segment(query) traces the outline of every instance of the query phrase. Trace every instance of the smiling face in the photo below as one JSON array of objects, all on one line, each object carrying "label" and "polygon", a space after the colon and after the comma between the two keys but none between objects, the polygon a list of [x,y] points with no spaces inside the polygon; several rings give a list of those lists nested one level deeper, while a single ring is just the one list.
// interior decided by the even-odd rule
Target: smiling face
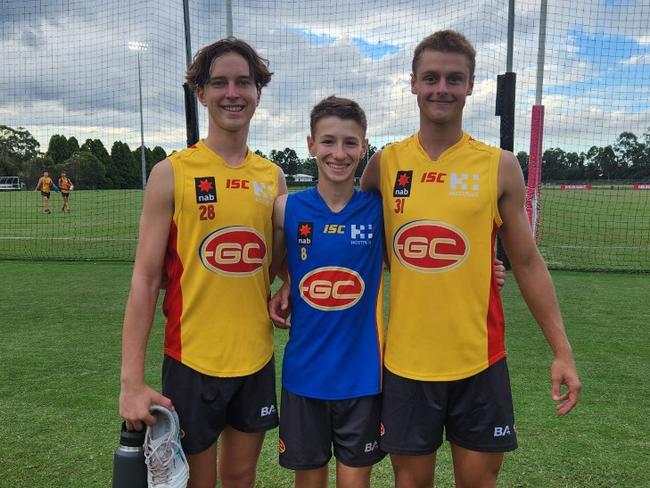
[{"label": "smiling face", "polygon": [[411,92],[417,96],[417,101],[420,112],[421,121],[427,121],[434,124],[461,123],[463,110],[467,96],[471,95],[474,81],[470,73],[469,61],[464,54],[438,51],[427,49],[420,55],[416,73],[412,74],[411,81]]},{"label": "smiling face", "polygon": [[236,132],[243,129],[248,130],[250,121],[253,116],[260,97],[260,93],[255,84],[247,61],[240,55],[234,52],[229,52],[214,59],[211,64],[209,78],[206,84],[197,90],[198,99],[208,110],[211,126],[229,132]]},{"label": "smiling face", "polygon": [[357,121],[349,119],[342,119],[336,116],[329,116],[319,119],[315,126],[313,136],[308,136],[307,141],[310,154],[316,158],[319,175],[319,183],[334,183],[353,182],[355,171],[360,160],[367,150],[367,142],[364,129]]}]

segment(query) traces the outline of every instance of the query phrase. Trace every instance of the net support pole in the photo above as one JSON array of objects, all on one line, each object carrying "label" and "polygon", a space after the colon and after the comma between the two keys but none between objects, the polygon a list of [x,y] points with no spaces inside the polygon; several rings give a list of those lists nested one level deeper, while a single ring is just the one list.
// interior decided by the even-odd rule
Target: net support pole
[{"label": "net support pole", "polygon": [[[187,83],[183,84],[185,107],[187,147],[192,146],[199,140],[198,109],[197,103],[194,94]],[[184,27],[185,35],[186,61],[186,65],[188,69],[191,64],[192,58],[190,24],[188,0],[183,0]]]},{"label": "net support pole", "polygon": [[544,121],[544,107],[542,103],[544,69],[547,7],[547,0],[542,0],[540,6],[540,21],[538,45],[536,87],[535,104],[532,108],[531,121],[531,133],[526,202],[526,209],[533,234],[537,243],[539,243],[539,228],[542,205],[541,185],[542,180],[543,143]]}]

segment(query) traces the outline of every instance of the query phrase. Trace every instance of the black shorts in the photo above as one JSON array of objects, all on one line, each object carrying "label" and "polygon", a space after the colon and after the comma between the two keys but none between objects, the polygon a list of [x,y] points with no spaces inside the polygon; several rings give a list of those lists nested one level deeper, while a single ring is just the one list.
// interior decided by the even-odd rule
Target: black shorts
[{"label": "black shorts", "polygon": [[45,192],[41,191],[42,198],[43,197],[48,198],[49,200],[50,196],[50,192]]},{"label": "black shorts", "polygon": [[215,443],[227,424],[237,430],[249,433],[262,432],[275,428],[278,424],[277,405],[275,389],[275,370],[273,358],[259,371],[250,375],[241,377],[214,377],[203,374],[165,355],[162,374],[163,394],[171,399],[178,414],[184,435],[182,439],[183,450],[188,454],[200,453]]},{"label": "black shorts", "polygon": [[437,382],[419,381],[398,376],[384,368],[381,449],[389,453],[408,455],[421,455],[433,453],[441,446],[444,432],[448,441],[466,449],[485,452],[504,452],[514,450],[517,446],[512,399],[507,364],[505,358],[475,375],[461,380]]},{"label": "black shorts", "polygon": [[280,424],[279,461],[281,466],[295,470],[317,469],[327,464],[331,457],[333,445],[335,458],[346,466],[355,467],[370,466],[380,461],[386,454],[379,449],[380,434],[381,395],[376,395],[340,400],[324,400],[309,398],[293,394],[282,388]]}]

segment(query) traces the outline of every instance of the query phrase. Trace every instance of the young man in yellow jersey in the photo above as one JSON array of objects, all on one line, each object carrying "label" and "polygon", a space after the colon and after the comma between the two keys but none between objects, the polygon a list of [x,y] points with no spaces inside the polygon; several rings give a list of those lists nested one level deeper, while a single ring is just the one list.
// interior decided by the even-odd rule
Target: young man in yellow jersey
[{"label": "young man in yellow jersey", "polygon": [[49,208],[49,200],[51,191],[54,185],[53,181],[50,177],[48,171],[44,171],[42,176],[40,177],[34,190],[35,191],[39,191],[41,192],[43,208],[43,213],[50,214],[51,212]]},{"label": "young man in yellow jersey", "polygon": [[362,189],[382,192],[387,252],[391,268],[390,314],[386,341],[382,417],[384,433],[380,447],[390,454],[398,488],[433,487],[437,449],[441,446],[444,433],[451,446],[457,487],[494,487],[504,454],[517,446],[506,358],[503,313],[492,267],[497,233],[509,257],[520,290],[554,354],[551,366],[552,395],[558,416],[567,414],[576,404],[581,387],[569,342],[566,336],[550,275],[534,241],[524,207],[524,179],[515,155],[476,141],[462,130],[462,116],[466,98],[473,92],[475,52],[467,38],[453,31],[439,31],[422,40],[415,50],[412,64],[411,91],[417,98],[420,117],[420,132],[373,155],[362,177]]},{"label": "young man in yellow jersey", "polygon": [[[153,403],[177,410],[184,433],[182,444],[189,461],[189,487],[215,487],[218,474],[222,487],[254,487],[256,466],[266,430],[277,427],[272,327],[265,304],[270,291],[269,269],[272,240],[272,214],[274,198],[287,192],[284,176],[278,166],[254,154],[247,146],[249,127],[263,89],[272,78],[266,62],[245,42],[229,37],[201,49],[188,70],[186,79],[209,114],[207,138],[157,164],[152,170],[146,189],[131,289],[126,307],[123,335],[120,410],[128,429],[140,429],[155,422],[149,408]],[[163,308],[166,318],[162,395],[144,383],[144,356],[163,274],[167,279]],[[217,460],[217,438],[220,446]]]},{"label": "young man in yellow jersey", "polygon": [[67,176],[66,171],[62,171],[58,180],[58,185],[61,195],[63,199],[62,212],[70,212],[69,204],[69,200],[70,192],[73,188],[72,182]]}]

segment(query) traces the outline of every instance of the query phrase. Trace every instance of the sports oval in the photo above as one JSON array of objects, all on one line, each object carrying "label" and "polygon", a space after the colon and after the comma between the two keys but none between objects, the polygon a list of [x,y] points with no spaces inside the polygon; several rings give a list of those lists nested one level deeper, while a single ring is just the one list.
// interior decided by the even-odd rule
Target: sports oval
[{"label": "sports oval", "polygon": [[224,275],[239,276],[248,276],[262,270],[267,251],[267,247],[261,234],[251,228],[240,226],[233,226],[219,229],[211,233],[204,238],[199,248],[199,254],[202,264],[210,271]]},{"label": "sports oval", "polygon": [[304,276],[299,284],[300,296],[311,306],[319,310],[330,311],[343,310],[354,306],[361,298],[365,290],[365,283],[359,274],[347,268],[330,266],[317,268]]},{"label": "sports oval", "polygon": [[393,252],[404,266],[421,272],[434,273],[447,271],[458,266],[465,260],[469,253],[469,242],[460,230],[451,225],[440,221],[418,220],[404,224],[395,234],[393,240]]}]

